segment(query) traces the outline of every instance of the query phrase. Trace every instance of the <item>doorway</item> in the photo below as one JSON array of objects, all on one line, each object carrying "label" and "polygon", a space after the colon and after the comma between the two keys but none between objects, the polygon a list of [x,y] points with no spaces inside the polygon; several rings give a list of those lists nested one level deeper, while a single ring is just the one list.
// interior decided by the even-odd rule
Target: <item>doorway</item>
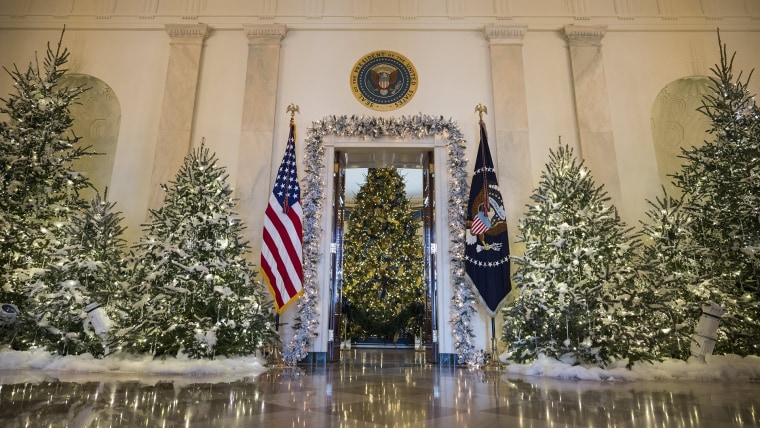
[{"label": "doorway", "polygon": [[[350,216],[351,212],[362,211],[355,198],[365,188],[367,176],[382,177],[386,180],[394,176],[403,180],[405,195],[401,202],[409,212],[401,212],[402,220],[420,226],[416,234],[404,237],[407,241],[397,244],[415,250],[412,264],[406,264],[406,268],[419,269],[414,280],[420,281],[419,296],[402,295],[395,298],[405,303],[391,323],[386,320],[392,330],[405,331],[400,325],[417,325],[407,331],[412,334],[401,341],[396,337],[389,343],[387,335],[359,344],[365,347],[413,348],[416,353],[424,353],[427,362],[438,362],[438,344],[434,336],[437,331],[437,307],[435,211],[435,175],[434,152],[427,148],[375,147],[350,148],[335,149],[333,162],[332,231],[330,281],[332,301],[330,310],[329,329],[337,335],[327,356],[328,361],[340,361],[342,348],[345,352],[351,345],[349,328],[358,326],[359,314],[366,314],[369,308],[351,303],[361,292],[357,293],[356,286],[363,286],[356,278],[357,273],[356,262],[362,256],[357,257],[355,245],[346,240],[347,233],[355,238],[358,227],[366,226],[369,220]],[[395,282],[403,287],[399,293],[411,293],[414,287]],[[399,257],[394,248],[387,248],[385,256]],[[394,281],[394,275],[386,275],[386,280]],[[374,195],[375,199],[383,199],[385,195]],[[377,299],[388,299],[390,295],[382,295]],[[397,208],[386,205],[388,212]],[[364,306],[368,300],[362,298]],[[399,220],[394,214],[394,222]]]},{"label": "doorway", "polygon": [[466,281],[463,262],[465,225],[464,207],[468,196],[467,163],[465,154],[466,142],[455,121],[443,117],[420,114],[401,118],[329,116],[312,123],[304,139],[304,172],[302,189],[303,219],[303,251],[304,285],[296,310],[285,314],[284,323],[292,326],[292,336],[284,340],[283,359],[289,362],[310,361],[317,363],[340,360],[340,338],[336,331],[340,323],[339,303],[334,275],[339,234],[333,234],[336,170],[334,165],[336,151],[356,151],[360,149],[370,152],[382,149],[411,149],[433,152],[431,174],[434,184],[434,228],[429,247],[434,264],[429,266],[435,286],[431,298],[431,333],[425,350],[430,357],[428,361],[448,365],[474,362],[478,355],[471,326],[475,313],[473,293]]}]

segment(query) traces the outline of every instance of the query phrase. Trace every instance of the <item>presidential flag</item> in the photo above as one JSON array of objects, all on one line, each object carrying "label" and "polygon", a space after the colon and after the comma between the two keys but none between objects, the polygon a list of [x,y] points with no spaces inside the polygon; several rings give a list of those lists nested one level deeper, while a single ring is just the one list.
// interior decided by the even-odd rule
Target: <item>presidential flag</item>
[{"label": "presidential flag", "polygon": [[484,122],[480,120],[480,140],[467,210],[465,257],[465,266],[467,275],[477,289],[489,315],[493,317],[511,289],[510,274],[510,263],[506,214],[488,144],[487,135]]},{"label": "presidential flag", "polygon": [[295,151],[295,124],[291,118],[289,135],[286,148],[265,213],[261,259],[261,273],[273,296],[276,310],[280,313],[302,293],[302,209],[300,201],[300,189],[298,181]]}]

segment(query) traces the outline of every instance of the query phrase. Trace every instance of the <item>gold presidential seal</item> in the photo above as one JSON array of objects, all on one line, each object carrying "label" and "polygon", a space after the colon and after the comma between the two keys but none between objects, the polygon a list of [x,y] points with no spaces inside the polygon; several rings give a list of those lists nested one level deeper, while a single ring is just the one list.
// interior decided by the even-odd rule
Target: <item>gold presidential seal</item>
[{"label": "gold presidential seal", "polygon": [[418,84],[418,78],[416,70],[411,62],[404,56],[395,52],[382,50],[373,52],[359,59],[351,70],[350,79],[351,90],[356,99],[365,106],[371,109],[379,111],[386,111],[398,109],[410,101],[416,93]]}]

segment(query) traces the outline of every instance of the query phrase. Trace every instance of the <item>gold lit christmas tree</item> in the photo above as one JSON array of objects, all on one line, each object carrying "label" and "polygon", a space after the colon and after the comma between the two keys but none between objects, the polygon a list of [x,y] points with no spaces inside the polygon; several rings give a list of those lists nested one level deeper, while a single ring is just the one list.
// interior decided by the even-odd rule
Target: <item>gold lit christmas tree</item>
[{"label": "gold lit christmas tree", "polygon": [[343,289],[345,303],[344,308],[349,321],[348,334],[354,337],[371,336],[390,338],[405,329],[417,330],[422,309],[423,295],[422,277],[423,273],[423,255],[417,232],[419,226],[413,215],[403,179],[396,168],[369,169],[365,183],[356,195],[356,206],[351,210],[348,229],[345,236],[343,271],[344,280]]}]

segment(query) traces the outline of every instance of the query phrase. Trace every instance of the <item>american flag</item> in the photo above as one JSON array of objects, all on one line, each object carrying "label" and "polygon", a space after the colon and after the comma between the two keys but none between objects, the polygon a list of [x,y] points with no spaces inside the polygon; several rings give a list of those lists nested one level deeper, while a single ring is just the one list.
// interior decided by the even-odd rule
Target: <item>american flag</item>
[{"label": "american flag", "polygon": [[288,140],[284,156],[280,165],[273,190],[270,196],[265,215],[261,256],[261,272],[273,296],[276,310],[280,313],[302,293],[302,211],[295,153],[295,123],[291,120]]},{"label": "american flag", "polygon": [[477,216],[473,217],[472,221],[471,232],[473,235],[477,235],[485,233],[490,227],[490,221],[484,213],[479,212]]}]

